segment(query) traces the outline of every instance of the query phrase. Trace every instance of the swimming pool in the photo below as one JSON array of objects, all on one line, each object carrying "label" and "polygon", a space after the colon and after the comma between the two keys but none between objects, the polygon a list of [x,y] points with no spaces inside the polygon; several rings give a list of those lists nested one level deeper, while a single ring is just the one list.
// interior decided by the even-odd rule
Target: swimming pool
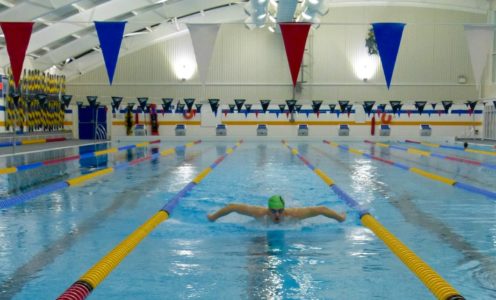
[{"label": "swimming pool", "polygon": [[[91,294],[90,299],[278,299],[434,299],[433,295],[373,232],[361,225],[358,212],[350,208],[316,175],[280,142],[244,142],[183,198],[167,220],[156,227]],[[52,299],[58,296],[119,243],[160,209],[199,174],[236,143],[232,142],[204,142],[179,151],[175,154],[144,161],[86,182],[79,186],[62,188],[3,209],[0,214],[0,278],[2,299]],[[496,295],[496,204],[490,197],[453,187],[379,161],[370,159],[321,142],[289,142],[289,145],[326,174],[340,187],[437,272],[467,299],[494,299]],[[34,190],[42,186],[145,156],[151,152],[181,145],[183,142],[170,142],[126,150],[91,158],[77,160],[1,176],[3,199]],[[244,216],[231,214],[211,224],[205,216],[231,202],[265,205],[267,197],[273,194],[284,195],[287,206],[325,205],[338,211],[347,211],[348,219],[343,223],[319,217],[291,224],[265,226]],[[453,178],[458,181],[494,191],[496,170],[430,157],[423,157],[359,142],[343,144],[380,157]],[[464,156],[495,164],[495,157],[463,152]],[[47,155],[46,159],[78,154],[75,150],[66,149]],[[41,159],[28,154],[22,161],[32,162]],[[423,149],[461,155],[453,150]]]}]

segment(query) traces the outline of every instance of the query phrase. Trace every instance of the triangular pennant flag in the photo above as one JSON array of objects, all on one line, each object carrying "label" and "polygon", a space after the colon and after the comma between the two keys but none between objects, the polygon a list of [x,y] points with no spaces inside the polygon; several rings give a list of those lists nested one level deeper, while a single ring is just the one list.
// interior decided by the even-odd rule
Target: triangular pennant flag
[{"label": "triangular pennant flag", "polygon": [[288,110],[286,113],[286,116],[288,119],[290,114]]},{"label": "triangular pennant flag", "polygon": [[332,114],[335,110],[336,104],[329,104],[330,111]]},{"label": "triangular pennant flag", "polygon": [[296,104],[295,107],[296,112],[299,113],[301,111],[302,105],[300,105]]},{"label": "triangular pennant flag", "polygon": [[290,113],[291,111],[291,113],[295,110],[295,106],[297,102],[297,100],[286,100],[286,103],[288,107]]},{"label": "triangular pennant flag", "polygon": [[193,98],[185,98],[184,101],[187,107],[188,113],[191,112],[191,111],[193,107],[193,103],[194,105],[195,99]]},{"label": "triangular pennant flag", "polygon": [[211,59],[217,36],[220,26],[220,24],[187,24],[190,34],[192,41],[201,82],[205,84],[206,77],[208,73],[209,65]]},{"label": "triangular pennant flag", "polygon": [[[87,96],[87,100],[90,106],[95,106],[96,104],[96,103],[98,96]],[[45,94],[45,98],[46,100],[46,96]],[[42,102],[41,100],[40,98],[40,102]]]},{"label": "triangular pennant flag", "polygon": [[95,21],[95,28],[97,32],[105,64],[106,67],[110,85],[112,85],[115,70],[118,58],[126,21],[106,22],[101,22]]},{"label": "triangular pennant flag", "polygon": [[478,101],[467,101],[467,105],[469,106],[469,115],[471,115],[474,111]]},{"label": "triangular pennant flag", "polygon": [[229,110],[228,112],[230,113],[234,113],[235,105],[236,104],[228,104]]},{"label": "triangular pennant flag", "polygon": [[1,22],[0,25],[2,29],[5,39],[7,50],[9,57],[14,80],[14,83],[16,87],[18,86],[22,71],[27,49],[32,32],[34,22]]},{"label": "triangular pennant flag", "polygon": [[310,111],[307,110],[305,113],[307,118],[309,117]]},{"label": "triangular pennant flag", "polygon": [[389,90],[397,56],[401,41],[403,31],[405,24],[403,23],[374,23],[372,24],[380,57],[386,81],[387,87]]},{"label": "triangular pennant flag", "polygon": [[370,116],[370,114],[375,103],[375,101],[364,101],[363,106],[365,113],[367,113],[368,116]]},{"label": "triangular pennant flag", "polygon": [[419,115],[422,115],[422,113],[427,102],[428,101],[415,101],[415,106],[417,109],[419,113]]},{"label": "triangular pennant flag", "polygon": [[252,104],[245,104],[245,117],[248,117],[246,116],[250,113],[252,105]]},{"label": "triangular pennant flag", "polygon": [[62,100],[65,108],[69,107],[70,103],[72,99],[72,95],[62,95]]},{"label": "triangular pennant flag", "polygon": [[215,116],[217,116],[217,112],[219,104],[220,99],[208,99],[211,109]]},{"label": "triangular pennant flag", "polygon": [[336,114],[338,118],[339,118],[341,111],[340,110],[336,110]]},{"label": "triangular pennant flag", "polygon": [[378,113],[385,113],[386,111],[386,105],[388,104],[379,104],[378,107]]},{"label": "triangular pennant flag", "polygon": [[255,114],[256,118],[258,118],[259,111],[257,110],[256,109]]},{"label": "triangular pennant flag", "polygon": [[352,111],[352,109],[353,105],[347,105],[346,109],[348,118],[349,118]]},{"label": "triangular pennant flag", "polygon": [[165,114],[168,109],[168,107],[164,104],[162,104],[163,111],[162,112],[162,116]]},{"label": "triangular pennant flag", "polygon": [[409,109],[407,112],[408,117],[410,118],[410,117],[412,113],[411,109],[410,111]]},{"label": "triangular pennant flag", "polygon": [[496,101],[493,101],[493,105],[495,106],[496,109]]},{"label": "triangular pennant flag", "polygon": [[470,56],[472,67],[477,89],[479,90],[481,83],[484,69],[487,64],[488,57],[493,44],[495,25],[464,25],[464,28],[467,40]]},{"label": "triangular pennant flag", "polygon": [[451,107],[453,103],[453,101],[441,101],[444,108],[444,111],[447,115],[449,111],[449,110]]},{"label": "triangular pennant flag", "polygon": [[347,104],[348,106],[349,101],[345,100],[341,100],[339,101],[338,101],[340,108],[340,112],[344,113],[343,112],[345,111]]},{"label": "triangular pennant flag", "polygon": [[164,110],[164,112],[168,112],[169,111],[173,101],[173,98],[162,98],[162,102],[163,102],[162,106]]},{"label": "triangular pennant flag", "polygon": [[202,104],[195,104],[196,110],[197,113],[201,113]]},{"label": "triangular pennant flag", "polygon": [[313,112],[318,114],[320,110],[321,105],[323,101],[321,100],[312,100],[312,106]]},{"label": "triangular pennant flag", "polygon": [[291,75],[293,83],[293,87],[296,86],[298,75],[303,57],[306,42],[311,23],[279,23],[283,40],[284,42],[287,57]]},{"label": "triangular pennant flag", "polygon": [[263,112],[265,113],[267,110],[271,100],[260,100],[260,101],[262,108]]},{"label": "triangular pennant flag", "polygon": [[284,112],[285,108],[286,105],[284,104],[280,104],[278,105],[281,113]]},{"label": "triangular pennant flag", "polygon": [[281,112],[276,111],[275,114],[276,112],[276,118],[278,118],[280,113]]},{"label": "triangular pennant flag", "polygon": [[184,110],[185,104],[181,103],[178,103],[176,109],[176,114],[183,114],[184,112]]},{"label": "triangular pennant flag", "polygon": [[238,111],[238,113],[241,112],[242,107],[244,103],[247,100],[243,99],[235,99],[234,101]]},{"label": "triangular pennant flag", "polygon": [[148,97],[137,97],[138,102],[140,107],[143,112],[145,111],[146,105],[147,105]]}]

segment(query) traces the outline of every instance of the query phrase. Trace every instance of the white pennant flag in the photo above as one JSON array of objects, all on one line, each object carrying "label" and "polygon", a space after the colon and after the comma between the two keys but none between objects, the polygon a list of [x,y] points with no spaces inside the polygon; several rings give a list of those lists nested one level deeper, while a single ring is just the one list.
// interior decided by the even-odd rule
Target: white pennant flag
[{"label": "white pennant flag", "polygon": [[214,47],[220,24],[187,24],[191,37],[196,59],[200,77],[201,82],[205,84],[205,80],[208,73],[209,64],[211,59]]},{"label": "white pennant flag", "polygon": [[477,89],[480,90],[480,87],[482,79],[482,75],[485,67],[487,63],[489,54],[493,44],[495,25],[464,25],[470,56],[472,67]]}]

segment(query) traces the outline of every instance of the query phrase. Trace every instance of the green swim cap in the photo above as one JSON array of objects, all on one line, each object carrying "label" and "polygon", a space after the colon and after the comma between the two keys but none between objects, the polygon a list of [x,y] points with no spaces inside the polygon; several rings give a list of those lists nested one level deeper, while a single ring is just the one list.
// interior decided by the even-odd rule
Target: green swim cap
[{"label": "green swim cap", "polygon": [[271,196],[268,200],[268,205],[269,209],[284,209],[285,205],[283,198],[279,195],[273,195],[275,196]]}]

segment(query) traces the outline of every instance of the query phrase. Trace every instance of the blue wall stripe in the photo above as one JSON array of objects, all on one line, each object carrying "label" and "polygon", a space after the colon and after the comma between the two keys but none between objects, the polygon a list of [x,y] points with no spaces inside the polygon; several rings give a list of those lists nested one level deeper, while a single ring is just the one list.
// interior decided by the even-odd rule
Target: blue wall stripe
[{"label": "blue wall stripe", "polygon": [[35,162],[37,163],[33,163],[19,166],[16,167],[18,171],[25,171],[31,169],[37,168],[38,167],[43,166],[43,163],[41,162]]}]

